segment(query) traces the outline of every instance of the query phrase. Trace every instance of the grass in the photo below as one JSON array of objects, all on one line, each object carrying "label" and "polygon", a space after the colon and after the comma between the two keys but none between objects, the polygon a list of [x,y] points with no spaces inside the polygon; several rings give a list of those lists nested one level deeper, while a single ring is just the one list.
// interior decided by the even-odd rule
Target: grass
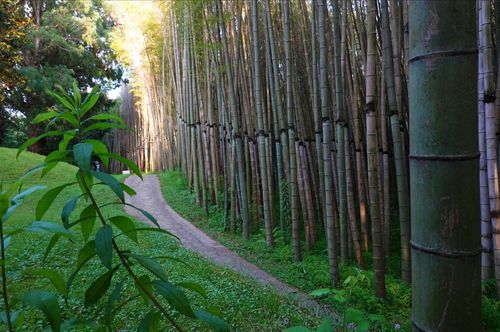
[{"label": "grass", "polygon": [[[294,263],[292,247],[288,244],[283,244],[277,232],[276,246],[274,250],[268,249],[263,234],[254,234],[249,241],[244,241],[241,236],[224,231],[224,217],[223,212],[212,205],[207,216],[202,208],[195,206],[195,195],[189,190],[186,178],[177,170],[159,174],[165,199],[178,213],[215,239],[253,263],[280,279],[306,292],[312,292],[320,297],[321,302],[332,307],[339,313],[345,313],[347,308],[355,308],[363,311],[366,315],[373,314],[378,315],[369,317],[378,319],[383,316],[383,322],[372,322],[372,326],[378,331],[393,331],[396,323],[401,326],[400,331],[411,331],[411,325],[409,320],[411,309],[411,289],[399,279],[398,235],[397,224],[392,237],[396,239],[392,242],[393,252],[389,263],[390,269],[386,279],[387,291],[387,299],[383,301],[374,297],[374,276],[369,265],[367,271],[361,271],[353,265],[340,265],[341,278],[345,282],[340,290],[332,290],[329,277],[326,248],[325,243],[320,241],[311,251],[303,253],[303,261],[299,263]],[[500,301],[485,297],[483,303],[483,319],[486,331],[500,331]],[[366,257],[368,262],[372,261],[370,257]]]},{"label": "grass", "polygon": [[[193,293],[188,295],[194,308],[212,308],[218,310],[234,331],[275,331],[294,325],[317,326],[320,319],[313,314],[300,308],[296,303],[253,281],[224,268],[219,267],[209,262],[192,252],[182,248],[176,240],[162,234],[148,232],[139,234],[140,241],[138,246],[124,237],[118,243],[124,249],[128,248],[145,255],[157,257],[170,257],[170,259],[161,259],[162,264],[172,282],[187,281],[200,283],[207,290],[207,299]],[[43,289],[56,292],[47,280],[30,276],[23,273],[25,269],[42,267],[42,259],[49,237],[38,233],[23,233],[13,239],[7,250],[7,261],[10,292],[15,298],[30,289]],[[106,271],[95,257],[77,276],[70,292],[69,300],[65,303],[61,297],[59,301],[64,319],[81,318],[98,321],[102,316],[106,298],[93,307],[85,308],[83,298],[86,290],[95,279]],[[42,161],[44,157],[31,153],[23,153],[17,162],[15,156],[16,151],[12,149],[0,148],[0,180],[7,186],[26,170]],[[79,249],[84,243],[82,237],[73,243],[65,240],[58,243],[51,253],[45,266],[59,271],[67,278],[73,269]],[[149,309],[142,300],[134,299],[124,304],[115,321],[114,330],[135,330]],[[74,180],[76,167],[65,164],[60,164],[42,180],[35,176],[31,177],[25,186],[36,184],[45,184],[50,188]],[[37,193],[26,200],[6,224],[7,228],[15,228],[33,222],[36,203],[43,193]],[[17,331],[43,331],[46,325],[41,312],[24,306],[25,319]],[[60,214],[65,202],[80,191],[76,188],[70,187],[63,191],[43,219],[60,223]],[[181,316],[174,311],[174,317],[189,331],[208,331],[207,325]],[[101,203],[109,201],[110,193],[104,186],[95,186],[95,193]],[[105,209],[106,216],[125,214],[119,205],[113,205]],[[131,283],[126,283],[124,290],[125,298],[135,295],[135,289]],[[73,215],[73,219],[86,204],[79,202]],[[124,274],[119,272],[113,279],[113,285],[118,283]],[[168,326],[162,326],[161,331],[171,330]],[[87,331],[84,327],[77,331]],[[6,328],[0,324],[0,329]]]}]

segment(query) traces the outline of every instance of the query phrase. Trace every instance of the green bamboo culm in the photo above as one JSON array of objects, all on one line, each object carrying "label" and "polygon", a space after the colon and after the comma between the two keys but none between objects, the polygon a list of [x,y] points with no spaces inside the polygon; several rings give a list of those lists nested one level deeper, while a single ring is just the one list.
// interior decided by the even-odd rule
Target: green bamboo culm
[{"label": "green bamboo culm", "polygon": [[410,179],[412,232],[411,237],[413,282],[412,301],[413,331],[482,331],[481,314],[480,255],[481,251],[480,230],[476,96],[477,92],[477,37],[474,1],[461,0],[457,1],[411,1],[409,7],[410,34],[409,38],[410,48],[409,66],[410,74],[409,94],[410,108]]}]

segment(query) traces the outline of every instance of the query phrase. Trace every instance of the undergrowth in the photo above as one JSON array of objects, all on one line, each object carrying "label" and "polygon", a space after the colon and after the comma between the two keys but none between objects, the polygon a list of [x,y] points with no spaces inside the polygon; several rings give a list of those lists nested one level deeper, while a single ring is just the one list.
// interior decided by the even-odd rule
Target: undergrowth
[{"label": "undergrowth", "polygon": [[[312,251],[303,251],[303,261],[299,263],[294,262],[291,244],[283,244],[280,231],[275,230],[276,246],[273,250],[267,247],[263,233],[253,234],[249,241],[244,241],[240,235],[224,231],[224,214],[222,210],[210,205],[208,216],[201,207],[195,206],[195,195],[189,190],[187,180],[178,170],[159,174],[165,199],[178,213],[224,245],[281,280],[306,292],[320,301],[324,305],[331,307],[342,316],[348,308],[359,309],[370,324],[370,329],[377,331],[411,331],[411,288],[404,284],[398,276],[400,271],[399,246],[396,240],[391,243],[391,257],[388,264],[389,270],[386,278],[387,300],[379,300],[374,295],[374,275],[370,265],[371,258],[369,254],[365,256],[368,266],[367,270],[361,270],[354,265],[339,265],[342,282],[341,289],[332,289],[329,274],[325,239],[318,241]],[[484,295],[483,306],[483,320],[486,331],[500,331],[500,301]],[[390,239],[397,239],[399,231],[396,224]]]}]

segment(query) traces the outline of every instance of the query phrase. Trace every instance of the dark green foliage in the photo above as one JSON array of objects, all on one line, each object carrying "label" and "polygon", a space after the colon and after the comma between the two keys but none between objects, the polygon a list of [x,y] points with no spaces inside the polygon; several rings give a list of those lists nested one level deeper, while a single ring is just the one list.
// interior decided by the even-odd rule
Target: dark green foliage
[{"label": "dark green foliage", "polygon": [[[18,146],[24,132],[34,137],[44,131],[39,123],[29,123],[39,114],[46,111],[52,104],[52,98],[46,90],[51,89],[57,84],[63,86],[65,90],[71,89],[75,80],[84,91],[96,83],[101,84],[106,90],[116,87],[122,75],[122,70],[109,44],[108,35],[115,24],[112,18],[106,11],[101,0],[84,1],[54,1],[48,0],[28,1],[21,7],[16,1],[8,0],[0,6],[0,16],[5,16],[6,20],[0,18],[0,42],[2,53],[0,64],[0,81],[8,83],[0,88],[0,145]],[[114,102],[94,94],[92,102],[86,104],[83,116],[88,110],[95,114],[112,106]],[[32,150],[47,153],[55,148],[57,143],[55,139],[43,138],[44,144],[33,145]],[[89,134],[96,138],[101,138],[104,132],[98,131]],[[16,38],[5,40],[5,48],[2,39],[8,33]],[[8,50],[10,57],[4,58],[4,52]],[[79,102],[85,97],[86,93],[81,94]],[[61,124],[61,129],[66,128]]]}]

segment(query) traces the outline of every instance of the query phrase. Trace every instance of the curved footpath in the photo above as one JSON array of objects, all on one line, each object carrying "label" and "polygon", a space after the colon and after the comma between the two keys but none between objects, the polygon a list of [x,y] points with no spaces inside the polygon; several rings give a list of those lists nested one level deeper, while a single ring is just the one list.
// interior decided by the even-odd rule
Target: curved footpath
[{"label": "curved footpath", "polygon": [[[239,256],[208,236],[189,222],[176,213],[165,201],[162,194],[159,180],[156,175],[146,175],[143,182],[138,176],[131,176],[126,179],[125,183],[136,191],[137,195],[131,197],[127,195],[126,202],[134,205],[151,213],[157,220],[161,228],[167,230],[177,236],[180,240],[183,246],[195,252],[218,265],[228,268],[242,275],[249,276],[264,285],[269,285],[273,287],[280,293],[290,297],[298,301],[301,306],[314,310],[316,314],[325,315],[334,315],[331,311],[324,307],[304,293],[293,287],[277,279],[253,264],[250,263]],[[126,206],[126,212],[137,219],[150,223],[140,212],[130,207]]]}]

